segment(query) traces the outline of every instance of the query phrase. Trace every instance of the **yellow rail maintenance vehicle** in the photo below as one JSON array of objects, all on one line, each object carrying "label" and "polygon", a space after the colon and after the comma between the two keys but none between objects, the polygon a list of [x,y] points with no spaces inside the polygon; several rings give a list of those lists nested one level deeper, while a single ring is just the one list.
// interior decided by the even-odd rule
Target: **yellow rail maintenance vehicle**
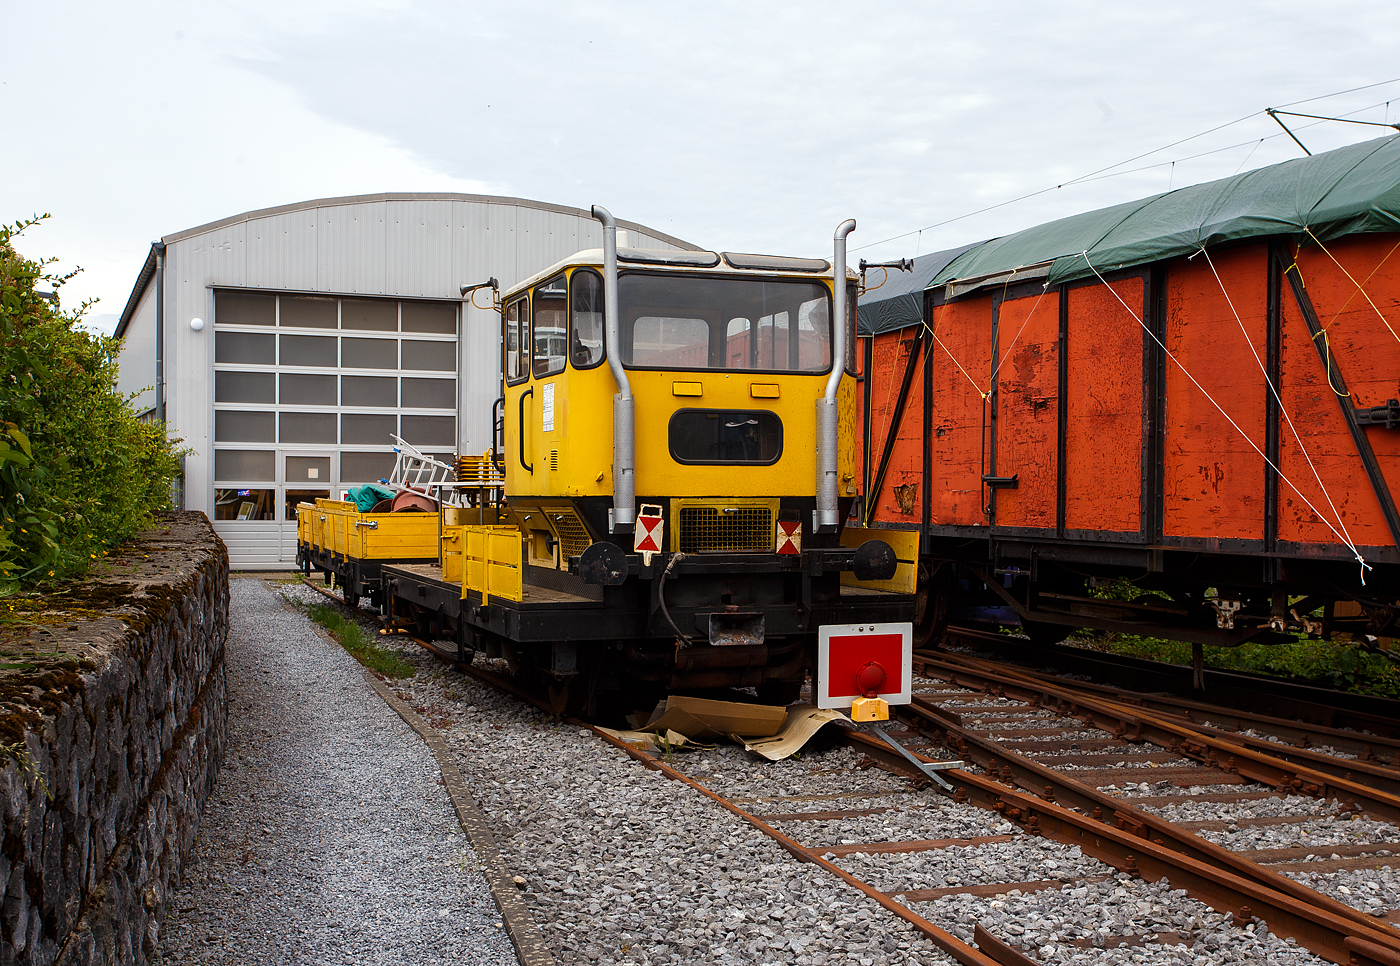
[{"label": "yellow rail maintenance vehicle", "polygon": [[320,498],[297,506],[297,565],[304,573],[319,569],[327,585],[339,587],[348,606],[357,607],[362,596],[369,597],[376,609],[382,607],[380,569],[384,562],[435,562],[439,560],[443,517],[440,512],[445,481],[452,480],[452,468],[428,458],[396,436],[396,463],[385,487],[359,488],[376,490],[365,510],[357,501]]},{"label": "yellow rail maintenance vehicle", "polygon": [[[913,548],[894,549],[871,531],[841,533],[856,493],[854,337],[854,278],[845,268],[845,238],[854,221],[837,230],[833,260],[690,251],[618,249],[612,215],[593,209],[604,228],[604,249],[581,252],[502,293],[502,426],[491,459],[498,502],[483,489],[460,508],[445,509],[439,562],[383,564],[385,610],[392,621],[414,624],[424,638],[454,641],[456,659],[469,661],[476,650],[510,659],[520,674],[538,677],[577,710],[591,712],[612,692],[643,708],[645,697],[667,691],[754,687],[762,700],[785,703],[797,697],[807,673],[818,669],[818,643],[840,627],[868,633],[913,619]],[[865,668],[860,687],[844,700],[880,694],[883,670]],[[890,667],[890,697],[908,689],[907,670]]]}]

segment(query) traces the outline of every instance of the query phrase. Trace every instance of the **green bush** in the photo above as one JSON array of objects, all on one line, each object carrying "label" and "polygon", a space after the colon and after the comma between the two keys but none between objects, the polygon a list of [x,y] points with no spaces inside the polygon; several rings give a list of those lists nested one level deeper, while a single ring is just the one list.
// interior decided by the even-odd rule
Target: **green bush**
[{"label": "green bush", "polygon": [[[168,507],[172,482],[180,471],[180,454],[160,423],[141,423],[116,387],[118,340],[78,328],[87,304],[67,313],[60,308],[58,292],[71,275],[48,274],[53,258],[37,262],[24,258],[13,248],[16,237],[40,218],[0,226],[0,521],[0,596],[46,582],[79,576],[117,544],[152,523],[154,512]],[[52,299],[35,289],[41,282],[53,291]]]},{"label": "green bush", "polygon": [[[1329,688],[1384,697],[1400,698],[1400,668],[1393,659],[1353,641],[1323,641],[1300,636],[1297,640],[1276,644],[1247,643],[1236,647],[1207,646],[1204,650],[1204,664],[1211,668],[1288,678]],[[1099,632],[1083,632],[1079,636],[1083,642],[1111,652],[1160,662],[1189,665],[1192,661],[1192,646],[1186,643],[1145,637]]]}]

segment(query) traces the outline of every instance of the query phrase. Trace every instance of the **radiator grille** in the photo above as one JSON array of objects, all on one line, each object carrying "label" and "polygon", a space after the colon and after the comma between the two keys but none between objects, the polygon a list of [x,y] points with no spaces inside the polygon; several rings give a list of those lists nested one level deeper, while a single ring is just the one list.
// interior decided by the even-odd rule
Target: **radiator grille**
[{"label": "radiator grille", "polygon": [[727,513],[723,507],[707,506],[687,506],[680,509],[679,521],[680,551],[686,553],[713,551],[737,552],[772,551],[774,546],[772,511],[766,507],[738,507]]},{"label": "radiator grille", "polygon": [[579,556],[592,542],[586,530],[577,516],[572,510],[564,509],[546,510],[559,539],[561,559],[565,561],[569,558]]}]

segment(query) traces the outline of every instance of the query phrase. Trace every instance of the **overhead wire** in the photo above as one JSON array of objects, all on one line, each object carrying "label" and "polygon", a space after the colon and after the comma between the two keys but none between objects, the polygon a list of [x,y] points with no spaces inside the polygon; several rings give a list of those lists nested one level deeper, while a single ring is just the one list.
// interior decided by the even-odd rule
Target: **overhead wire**
[{"label": "overhead wire", "polygon": [[[1121,167],[1246,121],[1265,113],[1262,109],[1189,136],[1060,183],[1043,188],[926,226],[862,245],[851,250],[857,251],[889,243],[914,234],[921,236],[922,232],[931,230],[1077,184],[1114,177],[1175,163],[1165,162],[1126,171],[1114,171]],[[1277,106],[1289,107],[1400,82],[1398,77],[1393,79],[1285,103]],[[1252,140],[1176,160],[1191,160],[1231,150],[1252,143]],[[1389,100],[1338,115],[1339,118],[1384,105],[1388,108]],[[1284,136],[1280,133],[1267,136],[1259,142]],[[1298,129],[1303,130],[1326,121],[1319,121],[1312,125],[1300,125]]]},{"label": "overhead wire", "polygon": [[[1092,177],[1088,176],[1065,184],[1077,184],[1088,183],[1151,170],[1165,166],[1199,159],[1228,152],[1252,144],[1256,147],[1264,142],[1285,137],[1283,132],[1267,135],[1255,140],[1248,140],[1168,161],[1159,162],[1130,169]],[[1382,102],[1378,102],[1325,120],[1341,120],[1351,115],[1382,106]],[[1309,130],[1324,123],[1324,120],[1309,124],[1296,125],[1296,130],[1300,131]],[[1255,152],[1253,148],[1245,161]]]}]

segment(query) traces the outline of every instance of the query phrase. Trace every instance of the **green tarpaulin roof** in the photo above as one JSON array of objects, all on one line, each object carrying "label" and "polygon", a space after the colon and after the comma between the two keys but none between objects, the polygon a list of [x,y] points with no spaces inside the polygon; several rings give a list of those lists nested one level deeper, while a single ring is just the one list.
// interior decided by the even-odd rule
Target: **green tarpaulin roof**
[{"label": "green tarpaulin roof", "polygon": [[[926,284],[931,288],[953,281],[1008,273],[1018,268],[1051,262],[1048,281],[1052,284],[1108,272],[1193,253],[1203,247],[1241,238],[1298,234],[1306,229],[1323,240],[1353,233],[1400,231],[1400,134],[1266,167],[1223,179],[1061,219],[974,246],[946,263]],[[860,318],[885,323],[862,334],[918,324],[918,313],[898,324],[908,311],[880,312],[880,290],[861,300]]]},{"label": "green tarpaulin roof", "polygon": [[1303,232],[1305,228],[1322,240],[1353,233],[1400,230],[1400,135],[1394,135],[1124,204],[1055,221],[986,243],[950,263],[929,284],[936,285],[955,279],[1010,271],[1017,267],[1054,260],[1048,278],[1052,284],[1093,274],[1082,252],[1101,273],[1193,253],[1202,247],[1242,238]]}]

